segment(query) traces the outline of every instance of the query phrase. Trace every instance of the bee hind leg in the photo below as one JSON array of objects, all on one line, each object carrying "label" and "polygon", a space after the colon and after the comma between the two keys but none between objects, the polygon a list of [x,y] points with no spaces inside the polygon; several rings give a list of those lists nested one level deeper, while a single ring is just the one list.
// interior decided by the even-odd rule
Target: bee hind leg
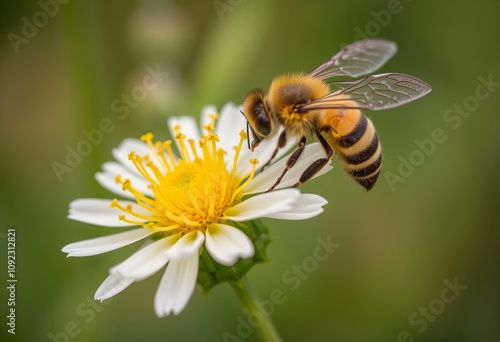
[{"label": "bee hind leg", "polygon": [[315,131],[316,135],[326,153],[326,157],[319,159],[314,162],[304,171],[300,177],[298,182],[293,185],[293,187],[297,187],[302,184],[309,180],[325,166],[329,161],[332,157],[333,153],[332,149],[328,143],[319,131]]}]

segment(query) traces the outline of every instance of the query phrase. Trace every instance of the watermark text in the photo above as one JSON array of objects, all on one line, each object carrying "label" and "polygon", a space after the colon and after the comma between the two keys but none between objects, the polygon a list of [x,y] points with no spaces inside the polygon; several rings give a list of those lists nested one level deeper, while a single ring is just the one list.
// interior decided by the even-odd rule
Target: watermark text
[{"label": "watermark text", "polygon": [[458,103],[454,103],[451,107],[445,110],[442,115],[443,122],[447,125],[443,128],[437,127],[432,130],[427,137],[416,139],[414,140],[415,148],[407,154],[398,156],[399,163],[395,171],[384,171],[384,177],[391,191],[394,192],[397,185],[405,182],[415,172],[416,168],[424,164],[425,161],[437,151],[439,145],[448,140],[448,136],[447,132],[456,130],[460,128],[465,120],[471,117],[471,114],[478,110],[482,101],[489,99],[496,89],[500,86],[500,82],[493,79],[493,73],[486,76],[477,76],[478,82],[474,89],[473,94],[466,96],[463,100]]},{"label": "watermark text", "polygon": [[320,262],[326,261],[340,245],[340,243],[331,242],[331,235],[325,238],[319,236],[316,240],[318,244],[314,249],[311,256],[306,257],[298,264],[293,265],[282,273],[281,280],[284,286],[283,288],[276,288],[269,292],[268,298],[263,300],[258,304],[262,308],[261,312],[253,312],[242,316],[238,316],[236,320],[237,326],[235,333],[225,332],[222,337],[225,342],[233,341],[234,342],[242,342],[251,337],[255,329],[263,324],[264,320],[269,317],[274,313],[276,306],[283,304],[287,299],[286,292],[293,292],[298,290],[303,282],[309,278],[311,274],[317,270]]},{"label": "watermark text", "polygon": [[[420,334],[424,332],[428,328],[429,324],[435,321],[445,311],[446,307],[452,303],[466,290],[468,286],[459,284],[457,277],[451,282],[445,278],[444,282],[445,286],[441,291],[439,297],[431,300],[427,305],[419,307],[419,309],[409,315],[408,321],[411,326],[416,328],[416,332]],[[396,338],[398,342],[413,342],[414,340],[409,331],[400,331]]]},{"label": "watermark text", "polygon": [[9,334],[16,334],[16,287],[17,283],[16,272],[16,228],[8,228],[7,233],[7,282],[6,286],[8,294],[6,304],[8,309],[7,322],[7,330]]},{"label": "watermark text", "polygon": [[144,101],[150,92],[154,90],[170,74],[161,70],[158,63],[155,68],[147,65],[141,84],[137,85],[131,89],[130,93],[126,94],[122,93],[120,97],[112,101],[110,107],[111,111],[115,116],[111,118],[105,117],[100,120],[97,127],[89,130],[83,129],[80,133],[84,136],[80,141],[73,145],[68,145],[65,147],[66,155],[64,160],[51,162],[51,167],[59,182],[63,181],[65,175],[73,172],[75,168],[79,166],[84,158],[90,155],[95,147],[99,146],[104,141],[104,136],[113,132],[116,127],[114,123],[117,119],[124,120],[130,115],[132,109],[137,108],[140,102]]}]

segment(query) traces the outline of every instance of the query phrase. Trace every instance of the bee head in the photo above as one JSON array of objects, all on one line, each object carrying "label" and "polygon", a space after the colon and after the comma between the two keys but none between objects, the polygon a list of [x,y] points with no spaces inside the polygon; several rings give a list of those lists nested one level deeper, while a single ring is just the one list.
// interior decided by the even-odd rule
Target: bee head
[{"label": "bee head", "polygon": [[249,147],[253,152],[263,139],[272,136],[275,130],[275,126],[271,118],[265,105],[264,93],[263,93],[262,89],[253,89],[246,97],[243,106],[243,114],[247,120],[247,130],[249,125],[253,139],[251,146],[249,142]]}]

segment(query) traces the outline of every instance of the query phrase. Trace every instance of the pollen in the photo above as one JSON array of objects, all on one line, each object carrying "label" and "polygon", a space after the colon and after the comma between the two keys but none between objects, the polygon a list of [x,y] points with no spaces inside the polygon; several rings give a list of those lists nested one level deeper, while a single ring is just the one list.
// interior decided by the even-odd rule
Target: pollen
[{"label": "pollen", "polygon": [[115,198],[110,206],[120,210],[119,219],[125,222],[168,234],[185,233],[194,230],[204,231],[212,223],[223,222],[224,212],[241,201],[243,190],[253,178],[258,161],[254,159],[249,160],[252,167],[249,173],[242,176],[237,174],[236,169],[242,147],[247,138],[244,131],[240,131],[240,140],[235,149],[231,168],[226,167],[231,164],[227,157],[227,152],[218,146],[219,138],[214,132],[214,125],[217,115],[211,115],[212,122],[203,127],[206,133],[197,142],[186,137],[182,132],[182,126],[174,126],[175,138],[180,154],[177,158],[172,149],[172,141],[154,142],[152,133],[145,134],[141,138],[149,147],[149,153],[141,156],[134,152],[129,153],[129,159],[137,171],[148,183],[153,195],[149,197],[139,191],[130,180],[117,175],[115,179],[122,189],[133,195],[137,204],[145,210],[135,210],[130,206],[123,206]]}]

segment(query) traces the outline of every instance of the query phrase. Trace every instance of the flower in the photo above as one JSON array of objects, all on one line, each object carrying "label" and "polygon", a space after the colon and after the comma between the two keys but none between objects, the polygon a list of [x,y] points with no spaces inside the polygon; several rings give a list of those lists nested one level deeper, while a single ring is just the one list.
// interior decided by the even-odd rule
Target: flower
[{"label": "flower", "polygon": [[[312,194],[303,194],[297,189],[283,189],[293,184],[303,170],[323,153],[320,144],[308,145],[305,156],[289,171],[275,191],[264,193],[275,181],[283,169],[287,159],[281,159],[258,174],[258,159],[268,160],[274,149],[273,142],[260,144],[258,153],[251,153],[246,146],[246,134],[242,129],[238,135],[235,128],[245,127],[245,120],[236,106],[229,104],[222,108],[218,121],[214,106],[205,108],[202,114],[202,123],[206,134],[200,136],[194,119],[187,117],[170,118],[169,125],[180,155],[175,154],[172,141],[154,142],[152,133],[145,134],[140,140],[126,138],[113,153],[116,161],[103,163],[103,171],[96,174],[96,180],[105,188],[127,199],[76,199],[69,204],[69,218],[81,222],[111,227],[137,227],[123,232],[68,244],[61,250],[71,256],[88,256],[104,253],[146,239],[146,243],[135,253],[109,270],[109,275],[95,293],[95,299],[102,301],[115,295],[133,283],[147,278],[167,265],[154,298],[155,313],[160,317],[179,314],[186,306],[195,288],[198,274],[200,253],[205,249],[215,262],[225,266],[232,266],[241,258],[251,258],[255,251],[251,239],[235,224],[259,218],[269,218],[294,220],[311,218],[321,213],[326,202],[322,197]],[[328,165],[318,175],[332,168]]]}]

